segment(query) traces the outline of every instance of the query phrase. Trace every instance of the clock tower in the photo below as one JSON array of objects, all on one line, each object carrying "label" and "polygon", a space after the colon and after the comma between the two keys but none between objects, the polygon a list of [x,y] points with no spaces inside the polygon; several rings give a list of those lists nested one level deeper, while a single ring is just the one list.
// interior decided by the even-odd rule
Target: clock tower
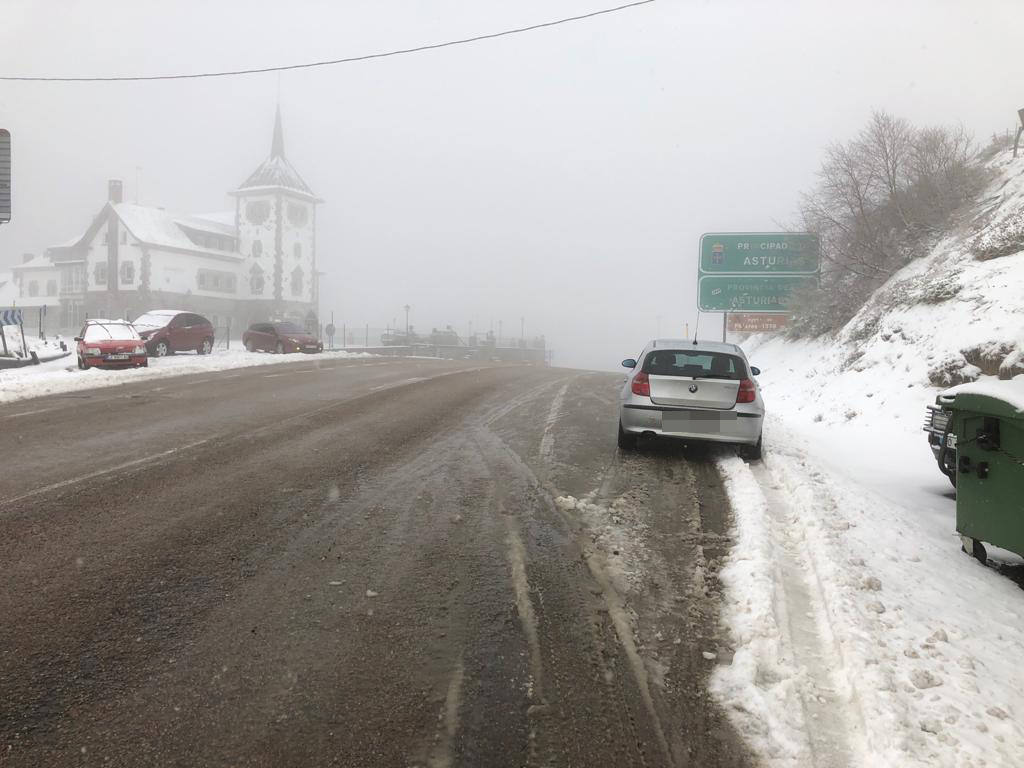
[{"label": "clock tower", "polygon": [[318,295],[315,230],[317,205],[323,201],[318,198],[286,158],[280,108],[277,106],[270,154],[233,194],[236,199],[236,225],[239,252],[244,261],[238,296],[248,298],[264,317],[288,315],[304,322],[310,313],[318,314]]}]

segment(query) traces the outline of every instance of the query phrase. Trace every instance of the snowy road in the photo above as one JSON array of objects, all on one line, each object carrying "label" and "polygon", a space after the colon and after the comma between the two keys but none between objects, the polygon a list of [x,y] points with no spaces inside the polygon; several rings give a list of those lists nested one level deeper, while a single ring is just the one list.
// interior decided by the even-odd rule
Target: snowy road
[{"label": "snowy road", "polygon": [[0,406],[6,449],[0,484],[0,555],[5,583],[0,602],[0,762],[12,765],[522,766],[526,765],[741,766],[749,763],[736,735],[706,690],[713,668],[731,657],[718,620],[720,590],[716,573],[731,544],[729,513],[714,458],[662,446],[624,457],[614,447],[616,376],[543,368],[397,360],[316,361],[169,378]]}]

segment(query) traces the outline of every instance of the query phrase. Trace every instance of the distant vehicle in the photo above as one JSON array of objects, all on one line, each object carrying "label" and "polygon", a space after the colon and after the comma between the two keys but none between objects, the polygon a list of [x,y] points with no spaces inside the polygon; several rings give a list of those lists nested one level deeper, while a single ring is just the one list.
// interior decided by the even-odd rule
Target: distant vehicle
[{"label": "distant vehicle", "polygon": [[760,459],[762,447],[762,429],[765,410],[759,387],[754,378],[761,371],[749,365],[744,353],[738,346],[725,343],[656,339],[646,345],[638,360],[626,358],[621,365],[632,370],[620,394],[618,437],[618,446],[626,450],[635,449],[639,435],[658,435],[688,441],[739,444],[741,455],[749,459]]},{"label": "distant vehicle", "polygon": [[935,404],[926,405],[927,413],[923,429],[928,433],[928,442],[940,470],[956,488],[957,475],[956,435],[950,432],[951,418],[951,412],[942,408],[945,394],[941,393],[936,397]]},{"label": "distant vehicle", "polygon": [[148,363],[145,346],[132,324],[122,320],[88,319],[76,339],[77,345],[78,367],[83,370],[94,367],[113,368],[136,367],[147,367]]},{"label": "distant vehicle", "polygon": [[296,352],[311,353],[318,353],[323,351],[323,343],[301,327],[291,322],[253,323],[243,335],[243,343],[246,349],[251,352],[260,351],[274,352],[280,354]]},{"label": "distant vehicle", "polygon": [[160,357],[184,351],[194,351],[200,354],[208,354],[212,351],[214,343],[214,328],[210,321],[198,314],[177,310],[152,310],[135,319],[132,323],[145,343],[148,353],[153,356]]}]

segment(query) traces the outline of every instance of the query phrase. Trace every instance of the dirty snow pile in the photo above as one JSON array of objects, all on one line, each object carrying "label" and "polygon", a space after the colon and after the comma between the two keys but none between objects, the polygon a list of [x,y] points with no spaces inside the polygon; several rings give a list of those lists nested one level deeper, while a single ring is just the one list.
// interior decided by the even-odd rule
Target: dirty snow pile
[{"label": "dirty snow pile", "polygon": [[[726,620],[736,646],[735,661],[716,672],[715,689],[739,729],[771,765],[845,764],[879,766],[1024,766],[1024,560],[996,549],[989,568],[961,552],[955,529],[955,495],[947,478],[939,472],[922,429],[926,407],[945,386],[976,379],[982,387],[998,375],[1024,383],[1024,159],[994,161],[997,176],[972,219],[937,244],[930,255],[899,271],[835,338],[795,341],[763,335],[740,341],[752,363],[763,370],[760,380],[768,412],[763,466],[748,466],[731,458],[719,461],[736,512],[737,544],[721,577],[727,589]],[[792,605],[793,595],[803,595],[805,604]]]},{"label": "dirty snow pile", "polygon": [[[239,343],[238,349],[216,350],[209,355],[183,354],[160,358],[150,358],[147,368],[103,370],[94,368],[84,371],[78,371],[75,354],[38,365],[0,371],[0,404],[39,396],[121,385],[145,380],[192,374],[198,374],[252,366],[302,362],[316,363],[322,361],[376,356],[368,353],[347,351],[327,351],[314,355],[277,355],[247,352]],[[73,340],[69,348],[74,349]]]}]

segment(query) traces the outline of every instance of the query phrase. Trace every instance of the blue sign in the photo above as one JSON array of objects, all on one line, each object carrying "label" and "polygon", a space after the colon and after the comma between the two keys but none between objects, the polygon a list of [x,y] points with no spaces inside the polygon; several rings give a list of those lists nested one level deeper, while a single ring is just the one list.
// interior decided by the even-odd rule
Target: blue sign
[{"label": "blue sign", "polygon": [[21,325],[23,321],[22,310],[18,309],[0,311],[0,325]]}]

